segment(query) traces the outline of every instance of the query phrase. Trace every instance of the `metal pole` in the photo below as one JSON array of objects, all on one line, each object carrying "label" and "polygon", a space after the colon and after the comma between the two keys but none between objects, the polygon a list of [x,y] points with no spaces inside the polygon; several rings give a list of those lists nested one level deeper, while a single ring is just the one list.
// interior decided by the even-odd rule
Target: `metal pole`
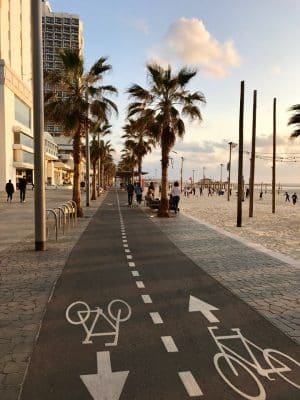
[{"label": "metal pole", "polygon": [[[87,119],[88,121],[88,116],[89,112],[87,111],[86,123],[85,128],[86,151],[86,206],[89,207],[90,205],[90,153],[89,134],[89,129]],[[88,101],[88,97],[86,100]]]},{"label": "metal pole", "polygon": [[43,92],[43,80],[42,57],[42,4],[40,0],[31,0],[31,14],[32,36],[32,59],[33,91],[33,123],[34,145],[34,183],[35,187],[34,194],[35,242],[35,251],[41,251],[46,250],[46,216],[45,193],[44,170],[44,115]]},{"label": "metal pole", "polygon": [[181,157],[181,168],[180,173],[181,179],[180,177],[181,185],[181,194],[183,191],[183,165],[184,157]]},{"label": "metal pole", "polygon": [[193,186],[194,184],[194,174],[195,170],[192,170],[193,179],[192,183],[193,181]]},{"label": "metal pole", "polygon": [[253,111],[252,132],[252,143],[251,156],[250,171],[249,192],[249,217],[253,217],[253,200],[254,196],[255,166],[255,156],[256,134],[256,120],[257,98],[257,92],[258,91],[254,90],[253,95]]},{"label": "metal pole", "polygon": [[229,142],[229,147],[230,145],[229,151],[230,149],[229,154],[229,160],[228,177],[228,187],[227,200],[230,201],[230,188],[231,182],[230,184],[231,176],[231,159],[232,143],[234,142]]},{"label": "metal pole", "polygon": [[242,211],[243,189],[243,131],[244,125],[243,127],[244,121],[244,81],[241,81],[240,98],[240,104],[239,127],[239,150],[238,173],[238,188],[237,211],[237,227],[241,227],[242,225]]},{"label": "metal pole", "polygon": [[[97,191],[98,198],[100,195],[100,182],[101,184],[100,180],[101,166],[100,154],[98,160],[98,193]],[[98,149],[100,145],[100,134],[98,131]]]},{"label": "metal pole", "polygon": [[276,195],[275,197],[276,173],[276,98],[274,98],[273,101],[273,156],[272,175],[272,213],[275,213],[275,201]]},{"label": "metal pole", "polygon": [[222,169],[224,165],[222,162],[220,165],[221,169],[220,178],[220,185],[222,185]]}]

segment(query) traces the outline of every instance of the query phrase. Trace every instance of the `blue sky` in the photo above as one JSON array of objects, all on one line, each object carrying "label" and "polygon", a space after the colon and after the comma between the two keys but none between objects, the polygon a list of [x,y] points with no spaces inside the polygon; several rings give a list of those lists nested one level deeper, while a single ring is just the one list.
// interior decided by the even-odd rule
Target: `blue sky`
[{"label": "blue sky", "polygon": [[[208,103],[202,108],[203,120],[202,124],[186,122],[186,133],[183,142],[176,143],[173,164],[170,168],[170,178],[179,178],[180,156],[185,157],[184,178],[189,178],[195,169],[195,178],[201,177],[204,165],[208,177],[220,178],[220,164],[228,161],[228,141],[238,142],[238,114],[240,81],[245,79],[245,150],[250,150],[252,108],[252,94],[254,89],[258,90],[257,131],[258,141],[257,152],[271,152],[272,112],[273,97],[278,99],[278,153],[300,153],[300,138],[293,143],[288,139],[291,129],[287,127],[288,115],[287,109],[292,105],[300,102],[300,83],[299,76],[300,54],[296,47],[300,36],[300,0],[186,0],[182,2],[171,0],[114,0],[110,2],[95,0],[52,0],[50,3],[54,12],[64,11],[79,14],[84,24],[85,55],[86,65],[90,66],[98,57],[106,55],[113,67],[113,72],[107,76],[105,82],[114,84],[119,89],[119,96],[115,99],[120,109],[119,120],[113,120],[114,133],[111,139],[117,150],[116,160],[122,145],[120,140],[127,102],[127,95],[123,92],[133,83],[146,84],[145,64],[152,59],[164,63],[171,63],[174,70],[183,65],[197,66],[199,72],[190,85],[190,90],[201,90],[205,95]],[[300,163],[278,163],[277,176],[279,182],[300,182]],[[152,177],[160,172],[160,151],[155,151],[145,159],[144,168]],[[256,182],[271,182],[271,163],[257,159]],[[249,175],[249,158],[246,153],[244,164],[246,181]],[[237,165],[236,150],[233,156],[233,179],[236,178]]]}]

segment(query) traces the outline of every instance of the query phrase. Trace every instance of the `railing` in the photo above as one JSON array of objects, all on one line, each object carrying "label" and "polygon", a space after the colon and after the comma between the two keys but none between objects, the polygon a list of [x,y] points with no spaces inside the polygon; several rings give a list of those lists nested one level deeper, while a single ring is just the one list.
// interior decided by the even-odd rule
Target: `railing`
[{"label": "railing", "polygon": [[[64,235],[67,228],[74,227],[77,221],[77,205],[72,199],[63,203],[56,207],[50,209],[46,209],[46,219],[48,222],[48,218],[51,214],[54,218],[54,224],[55,240],[58,241],[58,235],[60,230],[62,231],[62,235]],[[49,231],[50,231],[48,223],[46,229],[47,239],[49,236]]]}]

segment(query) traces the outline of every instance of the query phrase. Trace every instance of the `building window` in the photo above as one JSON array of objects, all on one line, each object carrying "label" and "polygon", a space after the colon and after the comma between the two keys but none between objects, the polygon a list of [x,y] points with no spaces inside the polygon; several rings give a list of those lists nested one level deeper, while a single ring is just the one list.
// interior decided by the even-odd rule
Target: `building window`
[{"label": "building window", "polygon": [[30,107],[29,107],[16,96],[15,97],[15,120],[27,127],[30,128],[31,128],[31,111]]},{"label": "building window", "polygon": [[33,138],[27,135],[22,132],[15,132],[14,135],[14,144],[20,144],[28,147],[32,149],[33,149]]},{"label": "building window", "polygon": [[23,163],[34,164],[34,154],[32,153],[28,153],[30,152],[23,151],[22,158]]}]

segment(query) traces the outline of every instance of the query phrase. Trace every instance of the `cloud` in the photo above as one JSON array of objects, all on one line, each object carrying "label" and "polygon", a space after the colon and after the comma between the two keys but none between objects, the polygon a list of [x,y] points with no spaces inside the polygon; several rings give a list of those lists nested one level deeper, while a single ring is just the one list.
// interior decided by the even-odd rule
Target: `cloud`
[{"label": "cloud", "polygon": [[282,68],[278,65],[272,65],[271,69],[271,73],[273,76],[277,76],[281,75],[282,71]]},{"label": "cloud", "polygon": [[230,67],[238,67],[240,64],[240,57],[231,40],[221,43],[210,34],[206,28],[202,20],[182,18],[171,24],[161,44],[150,50],[149,54],[156,60],[165,60],[165,64],[171,60],[175,60],[182,63],[194,65],[200,68],[207,75],[220,78],[228,75]]},{"label": "cloud", "polygon": [[139,18],[130,22],[130,24],[133,28],[147,36],[148,34],[149,36],[150,31],[149,27],[147,23],[144,19],[140,18]]}]

